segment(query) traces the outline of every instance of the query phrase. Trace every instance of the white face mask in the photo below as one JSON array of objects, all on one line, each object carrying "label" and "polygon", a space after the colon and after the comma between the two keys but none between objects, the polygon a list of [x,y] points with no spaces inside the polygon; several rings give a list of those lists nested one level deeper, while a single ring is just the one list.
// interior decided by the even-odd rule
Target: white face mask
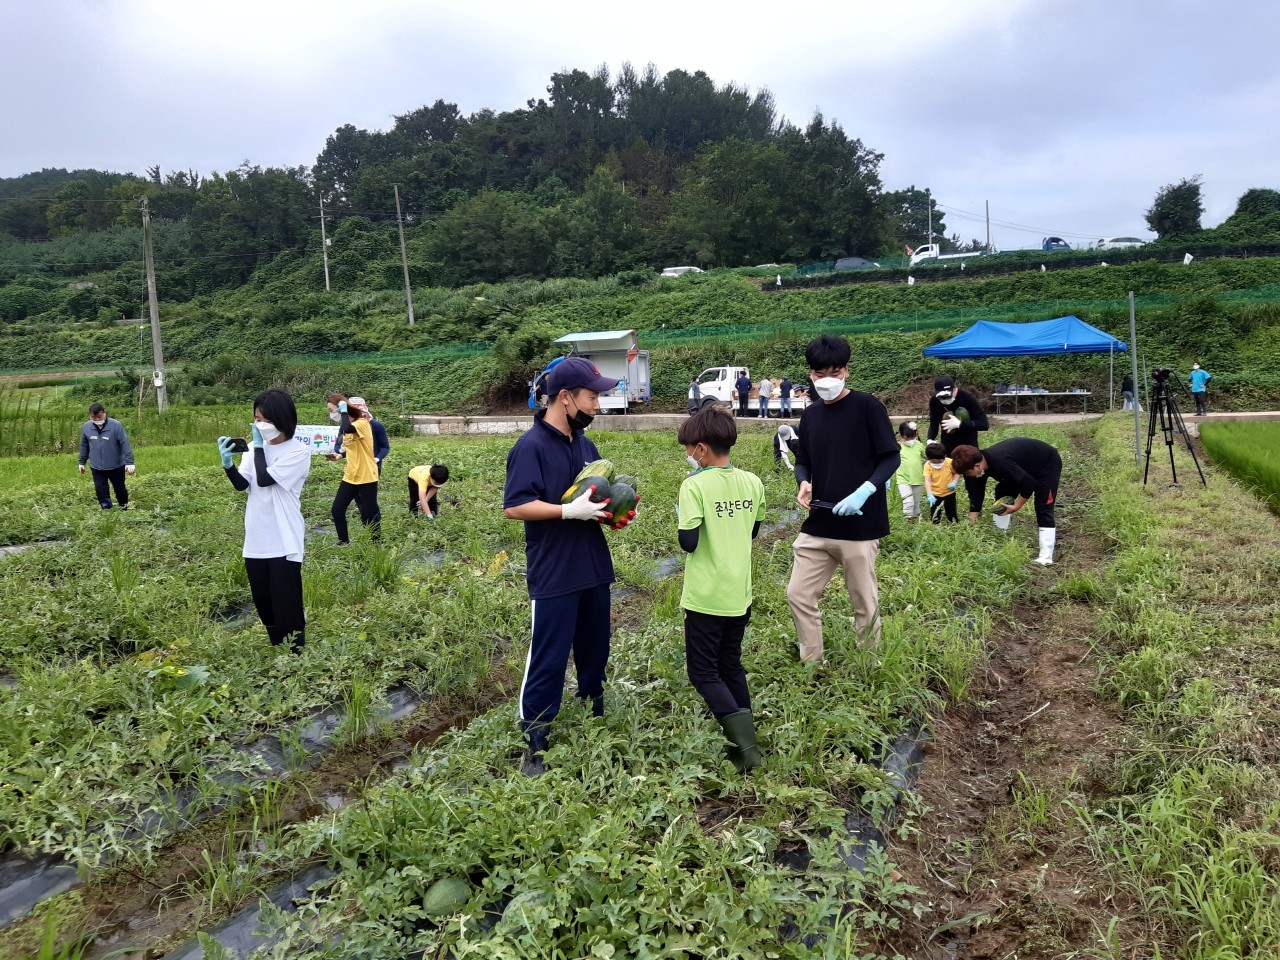
[{"label": "white face mask", "polygon": [[340,413],[336,411],[329,413],[329,419],[335,423],[339,423],[341,419]]},{"label": "white face mask", "polygon": [[824,377],[814,380],[813,384],[815,389],[823,401],[829,402],[835,400],[843,391],[845,387],[845,379],[833,377]]},{"label": "white face mask", "polygon": [[256,426],[264,441],[269,443],[280,436],[281,432],[272,424],[265,422],[256,422]]},{"label": "white face mask", "polygon": [[933,461],[929,461],[931,467],[935,469],[942,469],[945,463],[941,461],[937,462]]},{"label": "white face mask", "polygon": [[91,421],[96,427],[100,428],[104,427],[106,423],[106,418],[99,420],[95,419]]},{"label": "white face mask", "polygon": [[700,469],[701,465],[693,455],[687,455],[686,459],[691,469],[696,470]]},{"label": "white face mask", "polygon": [[903,439],[904,446],[910,447],[915,445],[917,442],[917,438]]}]

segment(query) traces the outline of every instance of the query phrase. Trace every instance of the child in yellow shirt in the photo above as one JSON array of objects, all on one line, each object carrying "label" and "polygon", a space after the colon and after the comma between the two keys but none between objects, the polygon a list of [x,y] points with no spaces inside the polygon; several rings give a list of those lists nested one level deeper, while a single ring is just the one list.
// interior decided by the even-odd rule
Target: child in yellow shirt
[{"label": "child in yellow shirt", "polygon": [[926,460],[923,465],[924,485],[929,504],[931,520],[936,524],[940,523],[944,512],[949,522],[957,522],[956,491],[959,481],[958,475],[953,471],[951,459],[946,456],[946,450],[942,443],[934,441],[928,443],[925,449]]}]

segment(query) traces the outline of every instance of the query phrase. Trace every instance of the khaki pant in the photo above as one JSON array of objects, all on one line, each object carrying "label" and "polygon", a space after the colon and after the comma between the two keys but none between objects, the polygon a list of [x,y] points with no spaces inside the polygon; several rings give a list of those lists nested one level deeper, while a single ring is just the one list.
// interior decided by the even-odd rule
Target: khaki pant
[{"label": "khaki pant", "polygon": [[822,538],[800,533],[793,545],[794,562],[787,593],[797,633],[800,658],[804,661],[821,661],[823,657],[823,636],[818,601],[838,566],[843,570],[860,640],[868,647],[878,647],[880,635],[880,619],[878,611],[878,587],[875,574],[875,561],[878,554],[878,540],[850,541]]}]

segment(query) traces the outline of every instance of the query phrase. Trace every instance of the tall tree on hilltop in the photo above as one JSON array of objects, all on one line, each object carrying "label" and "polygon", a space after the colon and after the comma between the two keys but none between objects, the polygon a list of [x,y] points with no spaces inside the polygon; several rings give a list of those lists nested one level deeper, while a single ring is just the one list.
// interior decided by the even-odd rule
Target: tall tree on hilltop
[{"label": "tall tree on hilltop", "polygon": [[930,213],[932,209],[932,242],[947,245],[945,218],[928,191],[919,189],[913,185],[905,189],[886,192],[883,196],[883,206],[888,218],[889,241],[886,248],[893,252],[902,252],[905,246],[914,249],[930,242]]},{"label": "tall tree on hilltop", "polygon": [[1157,194],[1145,217],[1149,227],[1162,240],[1187,237],[1201,231],[1201,219],[1203,212],[1203,204],[1201,199],[1200,174],[1165,186]]},{"label": "tall tree on hilltop", "polygon": [[878,170],[882,155],[866,148],[860,140],[850,138],[836,122],[827,123],[820,113],[816,113],[804,131],[788,125],[778,140],[789,159],[793,172],[788,180],[788,195],[793,198],[794,239],[784,254],[788,259],[823,259],[851,254],[872,254],[881,248],[888,230],[886,215],[880,200],[881,186]]}]

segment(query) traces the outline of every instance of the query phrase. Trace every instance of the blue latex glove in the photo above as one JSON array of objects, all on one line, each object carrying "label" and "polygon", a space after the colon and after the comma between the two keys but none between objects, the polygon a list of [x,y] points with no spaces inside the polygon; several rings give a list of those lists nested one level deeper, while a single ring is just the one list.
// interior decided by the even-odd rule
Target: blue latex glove
[{"label": "blue latex glove", "polygon": [[887,495],[892,492],[892,478],[891,478],[885,482],[885,490]]},{"label": "blue latex glove", "polygon": [[861,509],[868,499],[876,490],[876,486],[869,481],[865,481],[858,489],[837,503],[832,512],[838,516],[861,515]]},{"label": "blue latex glove", "polygon": [[954,490],[957,488],[959,481],[957,478],[948,484],[947,487],[948,490]]},{"label": "blue latex glove", "polygon": [[348,406],[346,401],[339,401],[337,405],[338,410],[339,414],[348,412]]},{"label": "blue latex glove", "polygon": [[252,446],[256,448],[260,448],[264,446],[264,443],[262,435],[256,423],[251,424]]},{"label": "blue latex glove", "polygon": [[233,453],[231,439],[225,436],[219,436],[217,443],[223,467],[230,469],[233,465]]},{"label": "blue latex glove", "polygon": [[932,492],[928,492],[927,495],[929,507],[932,509],[937,503],[937,498]]}]

